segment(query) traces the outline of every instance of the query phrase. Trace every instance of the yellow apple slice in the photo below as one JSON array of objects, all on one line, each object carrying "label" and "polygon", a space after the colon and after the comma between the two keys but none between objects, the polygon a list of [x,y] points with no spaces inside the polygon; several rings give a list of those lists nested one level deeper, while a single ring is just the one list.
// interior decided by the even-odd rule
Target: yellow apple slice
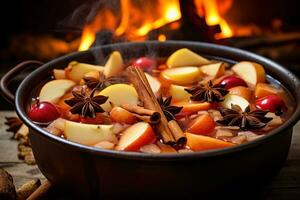
[{"label": "yellow apple slice", "polygon": [[123,133],[116,148],[118,150],[134,151],[138,151],[142,146],[149,144],[155,141],[156,137],[153,130],[149,124],[145,122],[139,122],[135,124],[126,129]]},{"label": "yellow apple slice", "polygon": [[166,80],[166,81],[170,81],[172,83],[182,85],[186,85],[191,84],[197,81],[198,81],[201,76],[201,72],[198,67],[178,67],[176,68],[172,68],[164,70],[161,74],[162,78]]},{"label": "yellow apple slice", "polygon": [[186,91],[185,90],[186,87],[181,86],[172,84],[169,88],[169,93],[172,97],[172,100],[177,102],[178,101],[188,101],[190,98],[191,94],[190,94]]},{"label": "yellow apple slice", "polygon": [[130,85],[126,84],[114,84],[116,85],[112,85],[106,88],[99,93],[99,95],[107,96],[109,97],[107,101],[103,104],[100,106],[107,112],[111,111],[112,107],[119,106],[126,104],[137,105],[138,101],[138,95],[134,87]]},{"label": "yellow apple slice", "polygon": [[80,63],[76,61],[72,61],[74,62],[69,63],[68,67],[65,69],[66,75],[67,78],[72,80],[78,83],[84,76],[86,74],[91,71],[96,71],[103,72],[104,68],[103,66],[99,66],[85,63]]},{"label": "yellow apple slice", "polygon": [[158,94],[159,90],[160,92],[161,84],[158,79],[154,77],[147,73],[145,73],[145,75],[147,79],[154,94]]},{"label": "yellow apple slice", "polygon": [[61,69],[53,69],[53,74],[55,79],[66,79],[65,70]]},{"label": "yellow apple slice", "polygon": [[117,139],[113,131],[113,125],[102,125],[84,124],[76,122],[69,121],[65,121],[65,126],[64,133],[67,140],[78,143],[91,146],[96,144],[102,141],[108,141],[113,143],[117,143]]},{"label": "yellow apple slice", "polygon": [[205,74],[209,76],[211,76],[215,78],[217,78],[223,75],[224,75],[225,69],[225,64],[221,62],[217,63],[216,63],[205,65],[200,67],[200,70]]},{"label": "yellow apple slice", "polygon": [[253,87],[258,83],[265,82],[265,71],[262,65],[261,65],[257,63],[245,61],[243,61],[236,64],[232,67],[232,70],[245,81],[251,86]]},{"label": "yellow apple slice", "polygon": [[119,74],[122,70],[123,72],[124,66],[123,59],[119,51],[113,51],[106,63],[104,67],[104,75],[107,77],[115,76]]},{"label": "yellow apple slice", "polygon": [[179,67],[184,66],[199,66],[207,64],[211,63],[210,62],[209,60],[201,56],[186,48],[183,48],[176,51],[171,55],[168,58],[166,63],[169,68]]},{"label": "yellow apple slice", "polygon": [[232,94],[228,94],[223,98],[225,98],[223,102],[221,103],[223,107],[230,109],[231,109],[231,105],[233,104],[234,105],[238,105],[243,111],[250,105],[248,101],[244,98],[238,95]]},{"label": "yellow apple slice", "polygon": [[65,95],[65,93],[71,89],[72,87],[76,85],[76,84],[74,81],[65,79],[61,79],[59,80],[53,80],[46,83],[42,88],[40,92],[39,97],[40,101],[47,101],[53,103],[57,103],[61,97]]}]

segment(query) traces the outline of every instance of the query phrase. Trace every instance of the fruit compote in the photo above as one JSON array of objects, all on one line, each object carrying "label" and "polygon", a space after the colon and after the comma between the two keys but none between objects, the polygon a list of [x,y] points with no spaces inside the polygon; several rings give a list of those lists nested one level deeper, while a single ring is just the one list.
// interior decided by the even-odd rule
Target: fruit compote
[{"label": "fruit compote", "polygon": [[263,66],[257,63],[243,61],[232,65],[222,61],[206,59],[187,48],[177,50],[166,59],[146,57],[137,58],[125,63],[120,52],[116,51],[111,54],[104,66],[95,65],[73,61],[64,69],[53,69],[54,79],[43,85],[38,95],[32,103],[28,116],[36,123],[40,124],[51,133],[77,143],[104,149],[150,153],[180,153],[225,148],[251,141],[264,136],[273,129],[281,125],[292,111],[290,99],[285,89],[275,82],[268,82]]}]

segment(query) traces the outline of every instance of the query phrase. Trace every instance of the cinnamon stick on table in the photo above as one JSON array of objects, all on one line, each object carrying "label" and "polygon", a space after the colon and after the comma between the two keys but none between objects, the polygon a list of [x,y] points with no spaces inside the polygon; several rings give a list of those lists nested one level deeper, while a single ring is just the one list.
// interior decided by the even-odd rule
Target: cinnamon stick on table
[{"label": "cinnamon stick on table", "polygon": [[163,112],[155,96],[143,71],[139,68],[134,66],[131,66],[127,68],[128,77],[135,88],[139,96],[139,97],[143,103],[145,108],[150,109],[154,111],[156,111],[161,115],[161,119],[159,124],[158,125],[158,130],[164,143],[175,144],[173,143],[178,143],[183,144],[186,142],[186,138],[179,126],[175,120],[168,121]]}]

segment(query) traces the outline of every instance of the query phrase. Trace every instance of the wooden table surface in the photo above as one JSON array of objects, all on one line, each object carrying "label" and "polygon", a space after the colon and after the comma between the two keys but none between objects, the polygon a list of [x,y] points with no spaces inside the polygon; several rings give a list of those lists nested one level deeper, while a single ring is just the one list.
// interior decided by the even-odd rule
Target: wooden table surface
[{"label": "wooden table surface", "polygon": [[[277,176],[273,179],[271,183],[264,188],[262,193],[259,194],[257,199],[270,200],[268,199],[277,200],[281,199],[288,200],[300,200],[300,122],[298,122],[294,128],[294,131],[292,143],[289,155],[285,165]],[[13,176],[15,184],[17,188],[25,182],[34,178],[40,178],[42,181],[44,178],[36,165],[30,166],[26,164],[22,161],[18,159],[17,154],[17,141],[11,139],[12,134],[5,131],[6,127],[4,124],[4,116],[14,116],[16,113],[9,111],[0,111],[0,166],[9,172]],[[250,193],[254,192],[250,190]]]}]

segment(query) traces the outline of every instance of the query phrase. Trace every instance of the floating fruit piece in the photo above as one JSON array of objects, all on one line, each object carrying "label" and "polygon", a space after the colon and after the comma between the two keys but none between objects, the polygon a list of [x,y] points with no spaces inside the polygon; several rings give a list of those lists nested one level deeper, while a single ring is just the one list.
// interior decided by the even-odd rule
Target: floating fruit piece
[{"label": "floating fruit piece", "polygon": [[86,73],[83,78],[86,79],[92,78],[98,80],[100,79],[100,75],[99,71],[91,71],[87,73]]},{"label": "floating fruit piece", "polygon": [[158,141],[157,144],[159,147],[161,151],[161,153],[176,153],[177,151],[172,147],[170,145],[164,144]]},{"label": "floating fruit piece", "polygon": [[158,94],[159,90],[160,92],[161,85],[160,81],[156,78],[147,73],[145,73],[145,75],[153,92],[154,94]]},{"label": "floating fruit piece", "polygon": [[167,69],[163,71],[162,70],[161,76],[168,81],[169,81],[172,83],[182,85],[186,85],[191,84],[197,81],[198,81],[201,76],[201,72],[198,67],[179,67],[175,68]]},{"label": "floating fruit piece", "polygon": [[233,104],[234,105],[238,105],[244,112],[247,106],[248,107],[250,105],[248,101],[244,98],[238,95],[232,94],[227,94],[225,97],[224,101],[220,103],[222,104],[222,106],[226,108],[231,109],[231,105]]},{"label": "floating fruit piece", "polygon": [[113,125],[96,125],[79,123],[70,121],[66,121],[65,123],[65,127],[64,132],[66,139],[70,140],[70,141],[86,145],[94,145],[102,141],[108,141],[113,143],[117,143],[117,139],[113,131]]},{"label": "floating fruit piece", "polygon": [[72,87],[76,85],[77,84],[73,81],[65,79],[60,79],[62,80],[53,80],[46,83],[42,88],[39,95],[39,100],[41,101],[45,101],[53,103],[57,103],[58,102],[60,98],[64,96],[66,92],[68,92]]},{"label": "floating fruit piece", "polygon": [[122,56],[119,51],[116,51],[112,52],[109,58],[104,67],[104,72],[103,72],[106,78],[117,75],[124,70],[124,65]]},{"label": "floating fruit piece", "polygon": [[281,97],[280,97],[276,95],[270,95],[263,97],[257,100],[256,101],[255,103],[257,108],[267,111],[274,112],[277,114],[281,114],[281,113],[286,111],[286,109],[287,109],[285,104]]},{"label": "floating fruit piece", "polygon": [[169,90],[170,95],[172,96],[172,100],[175,102],[180,101],[189,101],[189,100],[191,96],[191,94],[190,94],[186,91],[185,90],[186,87],[181,86],[177,85],[172,85],[174,84],[170,85]]},{"label": "floating fruit piece", "polygon": [[225,89],[227,89],[227,90],[233,87],[240,86],[242,86],[247,87],[247,86],[246,82],[242,79],[236,76],[232,75],[230,76],[228,76],[223,79],[220,83],[221,85],[225,85]]},{"label": "floating fruit piece", "polygon": [[112,119],[112,120],[118,123],[122,123],[131,124],[135,123],[137,120],[137,118],[131,113],[124,109],[120,107],[115,107],[110,111],[110,115]]},{"label": "floating fruit piece", "polygon": [[166,63],[169,68],[179,67],[186,66],[199,66],[207,64],[210,64],[210,61],[207,59],[201,56],[186,48],[183,48],[176,51],[171,55],[168,58]]},{"label": "floating fruit piece", "polygon": [[211,76],[215,78],[217,78],[223,75],[224,75],[225,69],[225,64],[221,62],[217,63],[216,63],[205,65],[200,67],[200,70],[205,74]]},{"label": "floating fruit piece", "polygon": [[123,133],[116,148],[118,150],[134,151],[138,151],[142,146],[152,143],[155,141],[156,137],[153,130],[149,124],[145,122],[139,122],[135,124],[126,129]]},{"label": "floating fruit piece", "polygon": [[243,61],[236,64],[232,67],[232,70],[246,82],[251,86],[255,86],[258,83],[265,82],[265,71],[262,65],[259,65],[261,64],[245,61]]},{"label": "floating fruit piece", "polygon": [[216,126],[214,121],[210,116],[209,114],[204,114],[199,116],[191,122],[188,126],[187,131],[194,134],[198,134],[205,135],[209,134],[213,132],[215,127]]},{"label": "floating fruit piece", "polygon": [[127,84],[116,84],[109,86],[100,92],[98,95],[108,96],[109,97],[107,101],[103,104],[100,106],[107,112],[111,111],[112,108],[116,106],[120,106],[124,104],[128,104],[137,105],[138,101],[138,95],[134,87]]},{"label": "floating fruit piece", "polygon": [[192,134],[193,133],[186,132],[187,142],[187,146],[189,146],[192,150],[199,151],[215,149],[219,149],[229,147],[234,146],[234,144],[229,142],[227,142],[214,138],[208,136]]},{"label": "floating fruit piece", "polygon": [[255,90],[254,94],[256,98],[260,98],[270,95],[277,95],[282,97],[283,95],[284,97],[284,91],[281,89],[279,89],[269,84],[265,83],[258,83],[255,88]]},{"label": "floating fruit piece", "polygon": [[146,70],[150,70],[155,67],[156,67],[156,63],[155,60],[152,59],[147,57],[141,57],[135,60],[134,61],[132,64],[134,66],[140,67],[142,69],[148,71]]},{"label": "floating fruit piece", "polygon": [[53,73],[54,77],[56,80],[61,79],[66,79],[65,70],[61,69],[53,69]]},{"label": "floating fruit piece", "polygon": [[200,103],[188,102],[177,102],[173,104],[174,106],[183,107],[181,111],[178,115],[188,115],[192,113],[194,113],[200,111],[208,110],[210,108],[211,104],[207,102]]},{"label": "floating fruit piece", "polygon": [[80,63],[76,61],[72,61],[74,62],[69,63],[68,67],[66,68],[65,69],[66,76],[67,78],[72,80],[78,83],[79,83],[82,78],[83,78],[85,74],[91,71],[97,71],[101,72],[105,69],[104,68],[103,66],[99,66],[85,63]]},{"label": "floating fruit piece", "polygon": [[233,87],[229,89],[229,94],[232,94],[240,96],[244,98],[249,101],[251,100],[251,92],[249,88],[242,86],[235,86],[237,87]]},{"label": "floating fruit piece", "polygon": [[47,123],[51,122],[60,117],[60,114],[57,109],[52,103],[48,102],[43,102],[37,101],[30,109],[28,113],[28,116],[32,121],[40,123]]}]

